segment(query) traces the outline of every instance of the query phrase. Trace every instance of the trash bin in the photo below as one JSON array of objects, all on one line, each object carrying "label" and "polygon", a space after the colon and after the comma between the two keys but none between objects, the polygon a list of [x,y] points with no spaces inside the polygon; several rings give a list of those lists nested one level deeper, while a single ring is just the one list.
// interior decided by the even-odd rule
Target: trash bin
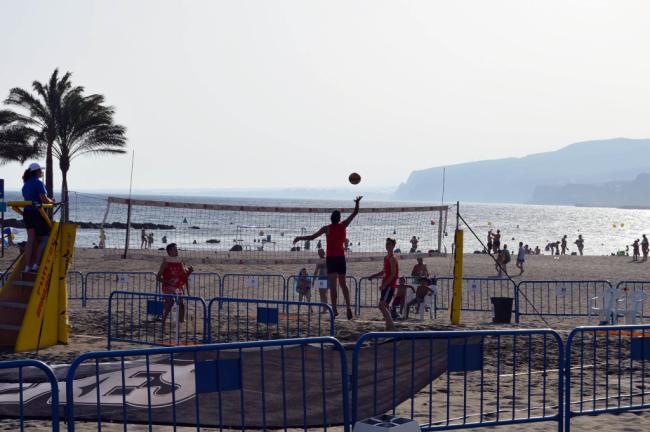
[{"label": "trash bin", "polygon": [[507,297],[492,297],[491,302],[493,305],[494,313],[493,322],[501,324],[511,323],[511,318],[513,306],[513,298]]}]

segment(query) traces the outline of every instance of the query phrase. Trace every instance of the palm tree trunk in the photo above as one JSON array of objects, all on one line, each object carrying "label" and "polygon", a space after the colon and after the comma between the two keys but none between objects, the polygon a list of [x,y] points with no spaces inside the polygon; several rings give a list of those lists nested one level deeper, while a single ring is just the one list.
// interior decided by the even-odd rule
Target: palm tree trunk
[{"label": "palm tree trunk", "polygon": [[[52,141],[48,141],[46,151],[46,156],[45,183],[47,195],[50,197],[54,197],[54,192],[53,169],[53,158],[52,153],[53,139]],[[48,208],[48,215],[51,219],[53,214],[53,210]]]},{"label": "palm tree trunk", "polygon": [[69,171],[70,165],[69,161],[66,158],[62,157],[59,162],[61,172],[62,176],[62,182],[61,199],[63,203],[62,213],[61,220],[65,223],[69,222],[69,210],[68,195],[67,172]]}]

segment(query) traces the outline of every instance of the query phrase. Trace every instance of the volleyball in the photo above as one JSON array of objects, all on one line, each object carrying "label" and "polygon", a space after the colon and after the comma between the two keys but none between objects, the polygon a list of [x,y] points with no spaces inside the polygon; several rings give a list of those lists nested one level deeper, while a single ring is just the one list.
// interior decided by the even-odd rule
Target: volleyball
[{"label": "volleyball", "polygon": [[349,175],[349,182],[354,185],[359,184],[361,180],[361,176],[357,173],[353,173]]}]

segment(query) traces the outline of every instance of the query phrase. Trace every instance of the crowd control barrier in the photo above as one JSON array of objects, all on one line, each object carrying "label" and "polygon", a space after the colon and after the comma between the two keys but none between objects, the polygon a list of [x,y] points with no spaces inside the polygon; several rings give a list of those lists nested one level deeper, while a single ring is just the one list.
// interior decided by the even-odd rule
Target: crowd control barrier
[{"label": "crowd control barrier", "polygon": [[85,296],[86,302],[89,300],[108,300],[112,291],[126,291],[135,292],[156,293],[158,290],[156,279],[156,274],[152,272],[88,272],[85,278]]},{"label": "crowd control barrier", "polygon": [[219,273],[205,272],[194,272],[189,275],[187,286],[187,290],[185,294],[198,297],[201,297],[205,299],[210,299],[221,295],[221,279]]},{"label": "crowd control barrier", "polygon": [[641,303],[638,311],[641,318],[646,318],[650,317],[650,307],[646,308],[645,306],[646,302],[650,302],[650,281],[632,280],[624,280],[626,281],[621,281],[617,284],[617,288],[623,293],[622,296],[627,305],[630,305],[630,301],[632,301],[632,293],[637,292],[643,293],[642,298],[645,299]]},{"label": "crowd control barrier", "polygon": [[[320,293],[322,289],[326,297],[326,302],[331,303],[331,296],[329,286],[329,281],[327,276],[320,277],[308,276],[292,275],[286,278],[287,294],[286,301],[300,301],[299,289],[309,287],[312,302],[321,302]],[[345,278],[350,300],[350,305],[353,310],[356,310],[357,296],[357,279],[351,276],[346,276]],[[342,287],[337,282],[337,306],[343,310],[346,305]]]},{"label": "crowd control barrier", "polygon": [[[124,342],[157,346],[176,345],[190,345],[204,343],[207,339],[206,327],[208,314],[205,301],[200,297],[119,291],[114,291],[110,294],[108,308],[108,349],[110,350],[113,342]],[[164,314],[166,307],[170,309],[165,318]]]},{"label": "crowd control barrier", "polygon": [[297,428],[308,430],[324,430],[335,425],[341,425],[344,432],[350,431],[346,353],[341,344],[332,337],[248,342],[180,347],[172,347],[86,353],[75,359],[68,369],[66,381],[68,432],[74,432],[77,424],[87,422],[94,423],[93,429],[100,430],[109,423],[121,425],[120,429],[128,430],[128,424],[141,423],[154,430],[154,425],[184,426],[226,429],[252,429],[259,430]]},{"label": "crowd control barrier", "polygon": [[522,315],[565,316],[589,316],[593,297],[602,297],[604,290],[611,287],[610,282],[605,280],[570,280],[540,281],[523,281],[518,284],[518,307],[515,311],[517,316]]},{"label": "crowd control barrier", "polygon": [[278,300],[282,301],[286,299],[286,283],[285,279],[282,275],[272,274],[224,274],[222,278],[222,284],[220,296],[233,298],[256,299]]},{"label": "crowd control barrier", "polygon": [[48,422],[51,422],[51,431],[59,432],[59,389],[57,379],[52,369],[41,361],[30,359],[0,361],[0,380],[2,384],[0,395],[0,405],[9,404],[17,402],[17,409],[13,411],[12,415],[0,415],[0,426],[4,430],[24,430],[26,418],[34,416],[30,411],[30,402],[44,392],[49,393],[51,399]]},{"label": "crowd control barrier", "polygon": [[650,407],[650,394],[646,390],[646,383],[650,383],[650,325],[637,325],[633,326],[602,326],[580,327],[573,329],[569,335],[566,344],[566,380],[565,431],[570,432],[571,419],[578,416],[641,410]]},{"label": "crowd control barrier", "polygon": [[320,336],[334,336],[334,315],[331,306],[325,304],[315,303],[244,299],[222,297],[212,299],[208,305],[208,341],[212,343],[225,342],[309,337]]},{"label": "crowd control barrier", "polygon": [[[484,312],[491,312],[493,308],[491,301],[491,297],[503,297],[516,298],[516,286],[511,280],[506,278],[476,277],[465,277],[463,280],[461,303],[461,311]],[[438,292],[438,308],[444,310],[449,309],[453,295],[453,277],[442,277],[437,280]]]},{"label": "crowd control barrier", "polygon": [[352,363],[352,421],[383,414],[395,414],[416,420],[423,430],[441,430],[540,422],[555,422],[560,429],[562,424],[563,374],[563,344],[559,335],[551,330],[500,330],[496,331],[468,331],[371,333],[361,336],[355,347]]},{"label": "crowd control barrier", "polygon": [[81,272],[75,271],[69,271],[67,274],[66,285],[67,283],[68,296],[68,300],[80,300],[85,307],[84,284],[84,276]]}]

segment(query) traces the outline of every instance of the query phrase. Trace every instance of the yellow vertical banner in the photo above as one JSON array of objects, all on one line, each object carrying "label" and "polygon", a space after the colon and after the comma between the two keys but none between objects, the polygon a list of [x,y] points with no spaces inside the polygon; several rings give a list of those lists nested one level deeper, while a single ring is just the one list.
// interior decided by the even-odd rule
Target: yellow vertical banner
[{"label": "yellow vertical banner", "polygon": [[67,273],[73,256],[77,225],[72,224],[62,224],[59,243],[58,258],[58,264],[59,268],[58,275],[58,290],[57,294],[58,300],[58,309],[57,313],[58,319],[58,342],[67,343],[69,336],[70,328],[68,316],[68,302]]},{"label": "yellow vertical banner", "polygon": [[454,267],[454,271],[453,294],[451,308],[451,325],[460,325],[461,315],[462,283],[463,281],[463,230],[457,229],[455,232]]}]

